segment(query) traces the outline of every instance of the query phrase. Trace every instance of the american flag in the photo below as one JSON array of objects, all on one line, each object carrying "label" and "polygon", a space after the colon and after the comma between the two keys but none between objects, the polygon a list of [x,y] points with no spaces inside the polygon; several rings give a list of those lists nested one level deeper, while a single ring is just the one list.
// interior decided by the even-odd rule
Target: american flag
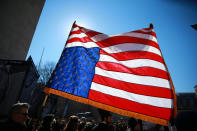
[{"label": "american flag", "polygon": [[164,125],[167,125],[171,117],[175,115],[176,111],[175,100],[175,94],[168,71],[161,53],[157,40],[156,35],[153,28],[142,28],[144,29],[129,32],[115,35],[108,35],[81,27],[74,23],[62,54],[50,79],[45,90],[46,93],[51,93],[55,94],[80,102],[92,105],[102,109],[123,115],[128,116],[147,121],[153,122]]}]

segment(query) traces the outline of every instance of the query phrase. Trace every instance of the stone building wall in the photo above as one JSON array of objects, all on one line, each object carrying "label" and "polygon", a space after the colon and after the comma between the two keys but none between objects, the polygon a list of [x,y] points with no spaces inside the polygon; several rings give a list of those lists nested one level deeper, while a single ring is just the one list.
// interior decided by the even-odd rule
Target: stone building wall
[{"label": "stone building wall", "polygon": [[25,60],[27,54],[34,34],[39,18],[45,2],[45,0],[1,0],[0,3],[0,55],[0,59],[15,60]]}]

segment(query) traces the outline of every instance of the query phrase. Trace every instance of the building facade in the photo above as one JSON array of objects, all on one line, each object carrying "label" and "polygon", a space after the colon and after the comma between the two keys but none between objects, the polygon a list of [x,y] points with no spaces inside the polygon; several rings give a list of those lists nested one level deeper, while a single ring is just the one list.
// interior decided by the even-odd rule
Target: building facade
[{"label": "building facade", "polygon": [[192,93],[192,92],[190,93],[179,93],[175,94],[177,95],[177,108],[178,112],[185,111],[197,111],[197,95],[196,93]]},{"label": "building facade", "polygon": [[13,104],[17,103],[18,101],[23,102],[27,102],[31,104],[31,100],[35,98],[31,95],[31,94],[39,76],[39,75],[31,58],[30,56],[27,61],[13,60],[0,60],[0,77],[1,75],[0,84],[0,118],[7,117],[8,115],[9,110]]},{"label": "building facade", "polygon": [[0,55],[0,59],[13,60],[25,60],[27,54],[34,34],[37,24],[43,8],[45,1],[46,0],[1,0],[0,3]]}]

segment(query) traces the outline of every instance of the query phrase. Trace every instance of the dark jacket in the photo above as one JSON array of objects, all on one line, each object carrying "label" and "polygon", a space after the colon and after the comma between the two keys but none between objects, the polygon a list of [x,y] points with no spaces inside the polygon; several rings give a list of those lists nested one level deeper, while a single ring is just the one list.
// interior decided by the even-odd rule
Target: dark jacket
[{"label": "dark jacket", "polygon": [[27,129],[25,126],[15,122],[16,121],[9,120],[8,121],[1,123],[0,124],[0,131],[26,131]]}]

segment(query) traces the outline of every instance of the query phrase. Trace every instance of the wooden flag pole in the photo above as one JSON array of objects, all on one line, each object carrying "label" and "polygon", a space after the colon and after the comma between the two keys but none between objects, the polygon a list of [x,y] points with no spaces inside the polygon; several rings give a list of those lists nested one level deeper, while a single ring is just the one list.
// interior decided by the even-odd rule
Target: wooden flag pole
[{"label": "wooden flag pole", "polygon": [[46,104],[47,100],[49,96],[49,94],[46,94],[46,95],[42,104],[43,109],[44,108]]},{"label": "wooden flag pole", "polygon": [[42,115],[44,108],[46,105],[47,100],[50,94],[46,94],[45,98],[44,98],[41,108],[39,116],[41,120],[42,116]]}]

